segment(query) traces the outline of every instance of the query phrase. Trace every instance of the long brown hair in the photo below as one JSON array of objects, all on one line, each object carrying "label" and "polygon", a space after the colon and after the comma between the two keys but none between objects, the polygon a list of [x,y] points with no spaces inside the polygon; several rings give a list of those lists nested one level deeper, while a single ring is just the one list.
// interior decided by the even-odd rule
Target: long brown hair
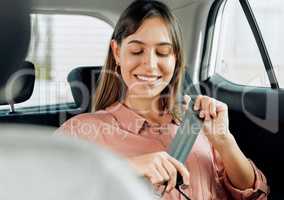
[{"label": "long brown hair", "polygon": [[[173,48],[176,59],[176,63],[173,76],[167,87],[160,93],[159,108],[161,112],[167,110],[171,112],[175,120],[180,121],[180,112],[179,107],[177,104],[177,97],[182,81],[185,65],[181,34],[180,28],[175,17],[164,3],[153,0],[136,0],[126,8],[120,17],[116,25],[111,39],[116,41],[118,45],[121,45],[123,39],[136,32],[145,20],[154,17],[160,17],[165,21],[168,27],[173,44]],[[100,76],[99,84],[96,90],[96,93],[93,99],[92,111],[95,111],[106,108],[115,102],[123,99],[126,91],[126,86],[121,77],[116,75],[121,73],[117,68],[115,59],[110,44],[106,61],[101,73]]]}]

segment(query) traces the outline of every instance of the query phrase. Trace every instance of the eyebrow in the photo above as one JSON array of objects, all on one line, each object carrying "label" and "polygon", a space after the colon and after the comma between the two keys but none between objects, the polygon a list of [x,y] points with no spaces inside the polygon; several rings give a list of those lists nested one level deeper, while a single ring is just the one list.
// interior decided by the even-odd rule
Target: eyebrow
[{"label": "eyebrow", "polygon": [[[132,40],[128,42],[128,44],[135,43],[136,43],[140,44],[145,45],[145,43],[139,40]],[[159,42],[161,43],[157,43],[156,45],[161,46],[168,45],[169,46],[173,46],[172,43],[166,42]]]}]

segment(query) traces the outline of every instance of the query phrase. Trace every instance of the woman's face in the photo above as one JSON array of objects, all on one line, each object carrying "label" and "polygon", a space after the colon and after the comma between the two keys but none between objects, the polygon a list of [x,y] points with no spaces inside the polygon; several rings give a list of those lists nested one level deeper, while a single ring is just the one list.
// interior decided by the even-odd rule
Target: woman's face
[{"label": "woman's face", "polygon": [[119,63],[122,77],[127,87],[127,95],[131,95],[132,97],[143,98],[152,98],[158,96],[165,87],[169,84],[174,72],[176,60],[173,50],[173,46],[167,25],[159,16],[145,20],[144,22],[134,34],[130,35],[123,40],[120,46],[117,45],[116,41],[112,41],[112,49],[117,63]]}]

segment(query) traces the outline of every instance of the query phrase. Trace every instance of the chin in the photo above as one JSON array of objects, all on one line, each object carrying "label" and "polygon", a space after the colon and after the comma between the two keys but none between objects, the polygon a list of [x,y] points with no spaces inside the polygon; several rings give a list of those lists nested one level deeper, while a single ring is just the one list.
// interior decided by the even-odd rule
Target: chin
[{"label": "chin", "polygon": [[150,98],[154,98],[160,96],[161,91],[159,90],[160,91],[145,89],[144,90],[140,91],[142,90],[137,91],[133,91],[133,93],[131,94],[133,97],[137,96],[137,98],[143,98],[147,99]]}]

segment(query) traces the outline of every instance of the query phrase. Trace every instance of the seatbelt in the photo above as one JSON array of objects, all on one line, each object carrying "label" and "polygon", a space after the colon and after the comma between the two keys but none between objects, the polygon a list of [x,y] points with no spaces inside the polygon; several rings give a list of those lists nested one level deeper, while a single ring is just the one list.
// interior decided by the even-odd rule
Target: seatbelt
[{"label": "seatbelt", "polygon": [[[183,163],[185,162],[200,131],[202,127],[202,121],[199,117],[199,113],[198,111],[194,111],[193,107],[195,102],[195,97],[200,93],[198,93],[189,76],[190,75],[186,75],[187,78],[185,79],[187,84],[185,84],[190,86],[190,93],[191,99],[189,103],[188,108],[185,112],[183,118],[182,124],[180,125],[178,129],[175,137],[172,142],[170,146],[169,154],[173,157],[179,161]],[[183,95],[182,97],[179,98],[183,98]]]},{"label": "seatbelt", "polygon": [[[186,89],[184,86],[182,94],[184,95],[186,93],[185,91],[189,92],[191,99],[188,108],[185,112],[182,123],[179,127],[175,136],[170,146],[169,154],[177,160],[184,164],[193,146],[202,127],[203,122],[199,117],[199,111],[194,111],[193,107],[195,102],[195,97],[200,94],[194,85],[188,73],[185,73],[185,83]],[[178,173],[177,179],[177,183],[175,188],[188,200],[190,200],[190,198],[180,190],[180,187],[183,183],[182,176]],[[179,100],[183,99],[185,97],[181,96]]]}]

